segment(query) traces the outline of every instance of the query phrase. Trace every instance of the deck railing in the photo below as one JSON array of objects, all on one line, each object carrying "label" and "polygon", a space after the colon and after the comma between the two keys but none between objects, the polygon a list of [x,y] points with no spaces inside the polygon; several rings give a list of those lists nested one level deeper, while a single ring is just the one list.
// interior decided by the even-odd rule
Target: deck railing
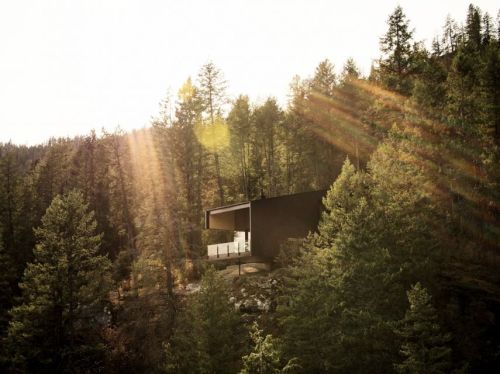
[{"label": "deck railing", "polygon": [[249,253],[249,247],[248,242],[233,241],[233,242],[222,243],[210,245],[208,245],[208,257],[212,257],[221,258],[226,257],[248,255]]}]

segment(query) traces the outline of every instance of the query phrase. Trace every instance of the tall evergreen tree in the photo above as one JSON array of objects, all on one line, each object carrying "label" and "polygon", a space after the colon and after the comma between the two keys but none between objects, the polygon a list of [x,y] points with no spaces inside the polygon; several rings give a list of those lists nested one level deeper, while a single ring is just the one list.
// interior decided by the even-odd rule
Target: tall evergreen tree
[{"label": "tall evergreen tree", "polygon": [[420,73],[416,78],[412,93],[414,98],[421,106],[424,111],[435,118],[441,118],[443,115],[442,107],[446,97],[446,84],[447,72],[441,61],[442,57],[438,55],[422,57],[420,67]]},{"label": "tall evergreen tree", "polygon": [[[8,312],[12,306],[14,293],[13,286],[15,278],[15,273],[12,260],[3,247],[2,238],[0,234],[0,288],[2,291],[0,294],[0,341],[1,341],[9,320]],[[0,349],[0,361],[2,353]],[[0,370],[2,367],[1,362],[0,364]]]},{"label": "tall evergreen tree", "polygon": [[465,28],[466,36],[466,40],[467,46],[473,50],[477,50],[481,47],[482,43],[481,31],[481,16],[479,8],[470,3],[468,10],[466,20]]},{"label": "tall evergreen tree", "polygon": [[395,365],[396,371],[400,373],[422,374],[427,373],[431,374],[448,373],[451,365],[451,349],[447,346],[451,335],[443,333],[438,323],[436,311],[431,303],[431,298],[426,289],[421,286],[420,283],[416,283],[407,293],[408,299],[410,306],[406,313],[405,317],[400,323],[396,331],[403,341],[401,348],[401,354],[404,359],[403,362]]},{"label": "tall evergreen tree", "polygon": [[[164,152],[166,156],[164,170],[172,176],[164,183],[171,188],[175,187],[174,196],[166,200],[177,207],[177,212],[171,216],[177,226],[181,238],[179,245],[178,252],[190,258],[202,255],[200,224],[201,225],[202,204],[206,193],[213,192],[208,187],[205,192],[203,187],[210,177],[206,171],[208,165],[207,158],[208,153],[200,143],[196,133],[202,125],[202,112],[203,106],[198,88],[188,78],[179,91],[175,111],[176,117],[171,126],[167,130]],[[210,204],[214,204],[211,199]]]},{"label": "tall evergreen tree", "polygon": [[[394,339],[391,323],[401,318],[405,307],[405,288],[417,278],[431,278],[433,269],[431,252],[436,250],[435,240],[428,234],[429,204],[423,191],[419,192],[423,181],[418,172],[399,152],[397,146],[388,144],[378,152],[370,163],[368,174],[357,171],[350,162],[346,161],[339,176],[324,199],[325,211],[318,227],[318,234],[311,237],[306,245],[306,252],[292,269],[290,282],[286,288],[286,302],[279,307],[284,334],[284,344],[288,357],[297,357],[302,366],[316,372],[343,371],[356,371],[387,372],[397,353],[397,346],[388,343]],[[409,214],[410,206],[420,206],[418,210]],[[310,310],[316,311],[312,316]]]},{"label": "tall evergreen tree", "polygon": [[389,17],[388,22],[388,30],[384,36],[380,39],[381,50],[384,54],[385,58],[380,61],[381,74],[383,83],[389,88],[406,95],[410,94],[411,86],[410,74],[412,73],[412,44],[413,30],[410,29],[409,22],[401,7],[397,6],[393,13]]},{"label": "tall evergreen tree", "polygon": [[[224,107],[227,102],[226,89],[226,82],[223,77],[222,72],[211,62],[206,63],[208,64],[203,65],[198,75],[199,87],[199,93],[202,105],[210,126],[214,127],[217,121],[221,119],[223,115]],[[215,176],[219,195],[219,204],[223,205],[225,200],[224,186],[222,173],[220,156],[218,150],[214,149],[213,155],[214,159]],[[214,139],[214,141],[218,141],[218,139]]]},{"label": "tall evergreen tree", "polygon": [[103,346],[100,337],[100,329],[107,318],[105,311],[108,274],[110,264],[108,259],[98,255],[101,236],[95,234],[96,223],[92,212],[88,212],[81,193],[73,191],[64,196],[56,196],[42,219],[42,225],[36,231],[38,243],[34,251],[34,261],[27,266],[20,286],[23,292],[22,303],[11,310],[12,318],[8,333],[9,350],[11,350],[12,366],[14,371],[45,372],[84,372],[90,370],[96,370],[102,365],[103,355]]},{"label": "tall evergreen tree", "polygon": [[167,341],[171,334],[172,329],[174,306],[173,300],[167,289],[167,273],[164,268],[164,263],[161,257],[162,253],[158,251],[154,253],[143,254],[133,263],[131,276],[132,280],[130,289],[121,291],[123,295],[121,302],[115,313],[115,320],[111,334],[107,334],[109,343],[113,349],[109,351],[108,358],[107,372],[113,372],[156,373],[161,372],[161,367],[164,354],[163,349],[163,342]]},{"label": "tall evergreen tree", "polygon": [[254,116],[255,116],[254,133],[252,138],[254,143],[252,148],[253,152],[252,158],[253,164],[253,168],[257,173],[259,189],[265,191],[267,197],[276,196],[280,188],[281,176],[279,145],[279,141],[283,124],[283,113],[274,98],[269,98],[263,105],[255,109]]},{"label": "tall evergreen tree", "polygon": [[441,42],[443,47],[443,51],[448,54],[454,53],[458,47],[459,39],[458,41],[459,35],[458,36],[459,31],[455,20],[449,15],[447,15],[445,23],[443,27],[443,33]]},{"label": "tall evergreen tree", "polygon": [[310,85],[313,92],[320,95],[331,98],[334,94],[335,87],[337,83],[337,78],[335,73],[333,64],[327,59],[324,59],[316,68],[315,73],[313,77],[310,82]]},{"label": "tall evergreen tree", "polygon": [[271,335],[263,336],[263,331],[259,329],[258,323],[254,322],[250,334],[253,344],[252,352],[242,357],[243,367],[239,374],[275,374],[301,372],[301,367],[297,364],[295,359],[291,359],[285,366],[281,357],[280,342]]},{"label": "tall evergreen tree", "polygon": [[237,168],[240,181],[239,193],[246,199],[250,199],[250,184],[252,179],[252,173],[250,165],[251,149],[251,135],[253,122],[252,119],[253,114],[250,107],[249,98],[246,96],[241,96],[236,99],[228,116],[227,122],[230,130],[231,138],[231,152],[237,157]]},{"label": "tall evergreen tree", "polygon": [[213,268],[209,268],[203,276],[200,290],[189,298],[184,310],[180,312],[176,327],[174,331],[174,335],[166,345],[166,356],[165,371],[171,373],[232,373],[237,371],[241,357],[242,347],[242,326],[238,316],[235,311],[233,305],[229,303],[229,291],[226,282]]},{"label": "tall evergreen tree", "polygon": [[117,228],[117,239],[118,243],[115,255],[122,251],[128,252],[132,256],[137,256],[137,249],[135,243],[137,232],[134,220],[134,199],[133,178],[131,170],[130,151],[130,145],[127,141],[126,135],[122,129],[118,128],[112,133],[105,133],[103,141],[106,150],[107,158],[109,164],[108,171],[110,178],[109,186],[110,194],[110,220],[112,220],[112,225]]},{"label": "tall evergreen tree", "polygon": [[351,81],[357,79],[361,78],[361,73],[353,58],[348,58],[345,63],[342,69],[341,78],[341,83],[343,86],[347,84]]}]

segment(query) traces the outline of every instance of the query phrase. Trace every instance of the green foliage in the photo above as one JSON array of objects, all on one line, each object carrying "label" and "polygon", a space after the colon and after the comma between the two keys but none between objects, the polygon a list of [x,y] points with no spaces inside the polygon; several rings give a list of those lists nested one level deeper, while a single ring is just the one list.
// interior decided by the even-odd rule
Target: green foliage
[{"label": "green foliage", "polygon": [[13,303],[14,289],[14,282],[16,278],[15,270],[13,265],[13,261],[3,248],[2,237],[0,233],[0,312],[0,371],[2,372],[7,371],[9,357],[9,353],[5,346],[5,333],[8,326],[9,320],[8,312],[11,308]]},{"label": "green foliage", "polygon": [[459,33],[458,26],[455,20],[448,15],[445,21],[445,25],[443,27],[443,34],[441,40],[443,47],[443,53],[453,53],[456,51],[459,41]]},{"label": "green foliage", "polygon": [[[285,349],[288,357],[297,357],[302,366],[318,372],[334,371],[359,371],[384,372],[389,369],[396,353],[396,347],[388,342],[394,339],[390,323],[402,317],[405,304],[405,288],[418,277],[432,277],[432,251],[435,247],[434,241],[427,233],[426,214],[429,214],[425,197],[420,191],[418,174],[411,175],[412,169],[399,157],[393,158],[391,152],[397,152],[391,145],[386,145],[386,150],[381,149],[371,162],[368,175],[357,171],[347,159],[341,173],[324,199],[325,210],[316,235],[310,238],[309,246],[314,247],[303,255],[291,270],[291,277],[284,292],[285,300],[280,307],[280,320],[283,327]],[[420,206],[420,209],[411,211],[409,207]]]},{"label": "green foliage", "polygon": [[420,283],[416,283],[407,293],[410,306],[406,313],[405,318],[401,320],[395,332],[402,338],[403,342],[401,346],[401,354],[404,359],[402,363],[394,365],[398,373],[404,373],[421,374],[426,373],[445,373],[449,372],[451,365],[451,350],[448,346],[450,339],[450,335],[442,332],[437,320],[437,315],[435,310],[431,303],[431,299],[426,289],[421,286]]},{"label": "green foliage", "polygon": [[349,81],[358,79],[361,77],[361,73],[358,66],[357,66],[353,58],[348,58],[346,62],[343,67],[341,79],[342,84],[344,85],[349,82]]},{"label": "green foliage", "polygon": [[397,6],[393,13],[389,17],[387,23],[389,27],[387,33],[380,39],[381,51],[385,54],[386,58],[380,61],[380,67],[384,84],[390,89],[394,90],[403,94],[409,94],[411,89],[411,82],[408,77],[412,72],[412,43],[413,31],[409,28],[409,23],[401,7]]},{"label": "green foliage", "polygon": [[269,98],[264,104],[256,109],[254,113],[255,119],[255,130],[254,140],[255,144],[253,158],[253,167],[257,174],[260,183],[259,190],[263,189],[267,197],[276,196],[281,186],[279,184],[282,179],[280,174],[279,159],[279,153],[278,149],[280,130],[284,116],[275,99]]},{"label": "green foliage", "polygon": [[498,43],[489,45],[486,48],[482,60],[482,68],[479,76],[480,84],[480,90],[482,118],[484,122],[484,135],[492,137],[497,146],[500,144],[500,44]]},{"label": "green foliage", "polygon": [[436,115],[442,105],[443,99],[446,95],[446,88],[445,84],[447,75],[446,71],[438,57],[427,57],[422,60],[421,73],[416,78],[413,90],[413,98],[425,109],[432,115]]},{"label": "green foliage", "polygon": [[356,207],[360,203],[361,199],[365,194],[367,189],[367,182],[364,173],[357,171],[350,161],[347,158],[342,167],[341,172],[323,200],[323,204],[326,208],[322,215],[322,219],[319,224],[318,230],[322,238],[326,240],[333,239],[337,236],[348,216]]},{"label": "green foliage", "polygon": [[453,59],[447,82],[448,83],[447,96],[449,118],[450,122],[461,136],[465,136],[469,134],[477,134],[476,122],[478,118],[477,113],[478,107],[476,86],[477,84],[477,57],[469,53],[461,47]]},{"label": "green foliage", "polygon": [[175,373],[231,373],[237,370],[241,356],[243,336],[244,332],[240,320],[233,307],[229,302],[229,291],[225,280],[221,278],[213,268],[209,268],[205,273],[201,281],[200,290],[188,299],[184,308],[179,314],[173,336],[165,346],[166,356],[165,371]]},{"label": "green foliage", "polygon": [[[160,134],[162,141],[161,148],[164,154],[163,167],[169,174],[167,178],[171,181],[171,185],[165,186],[168,197],[166,204],[170,205],[170,209],[175,214],[169,214],[169,220],[175,224],[170,236],[173,242],[170,246],[173,253],[177,252],[189,258],[202,254],[200,225],[201,219],[201,209],[203,194],[202,187],[206,180],[205,170],[208,166],[206,161],[207,155],[197,138],[195,130],[202,123],[202,104],[198,88],[188,79],[179,91],[176,109],[176,119],[172,124],[171,128],[165,128],[165,132]],[[177,237],[176,231],[183,233]]]},{"label": "green foliage", "polygon": [[118,127],[114,133],[105,133],[103,141],[103,145],[105,149],[108,167],[107,176],[109,177],[108,184],[110,198],[109,199],[109,218],[113,225],[115,230],[113,234],[118,248],[114,248],[113,259],[121,250],[128,250],[135,254],[136,250],[135,242],[137,231],[134,220],[134,187],[132,183],[133,177],[131,168],[130,145],[123,131]]},{"label": "green foliage", "polygon": [[21,304],[11,309],[12,319],[9,327],[8,336],[9,348],[12,354],[12,367],[20,371],[26,370],[30,371],[49,372],[60,370],[70,370],[76,372],[95,369],[102,365],[103,344],[100,335],[100,330],[107,321],[106,306],[108,283],[109,260],[98,254],[101,236],[95,234],[96,223],[91,212],[88,212],[81,193],[73,191],[64,196],[56,196],[42,219],[42,226],[36,230],[38,243],[34,251],[34,261],[27,266],[20,286],[23,292]]},{"label": "green foliage", "polygon": [[226,81],[224,80],[222,71],[215,66],[211,61],[201,67],[198,77],[199,85],[199,96],[203,111],[205,121],[210,127],[204,130],[213,135],[206,138],[204,144],[213,155],[213,169],[211,169],[212,176],[216,180],[218,192],[219,204],[223,205],[225,201],[224,182],[223,171],[221,167],[221,148],[217,146],[218,142],[217,136],[223,135],[226,139],[225,143],[222,139],[223,143],[227,145],[228,137],[227,127],[222,119],[225,104],[227,103],[226,88]]},{"label": "green foliage", "polygon": [[247,355],[243,356],[243,368],[240,372],[240,374],[275,374],[300,372],[301,367],[297,364],[295,359],[291,359],[286,365],[282,364],[281,352],[279,346],[279,342],[271,335],[263,336],[263,331],[259,329],[258,323],[254,322],[250,334],[253,344],[253,350]]},{"label": "green foliage", "polygon": [[468,10],[465,27],[466,39],[466,44],[469,48],[474,49],[479,49],[481,45],[482,38],[481,31],[482,26],[481,23],[481,16],[479,8],[470,3]]},{"label": "green foliage", "polygon": [[326,97],[330,97],[330,98],[334,96],[335,88],[337,84],[337,80],[333,64],[327,59],[321,62],[320,62],[315,71],[315,73],[310,83],[310,87],[313,93]]},{"label": "green foliage", "polygon": [[226,88],[226,82],[220,69],[216,67],[214,63],[211,61],[202,66],[198,75],[199,85],[199,92],[203,110],[207,112],[208,119],[213,126],[216,116],[222,114],[223,106],[227,103]]},{"label": "green foliage", "polygon": [[5,252],[1,238],[0,234],[0,288],[2,291],[0,294],[0,336],[2,336],[8,323],[8,316],[7,311],[11,308],[12,304],[13,290],[13,280],[15,279],[15,275],[12,260],[9,255]]},{"label": "green foliage", "polygon": [[167,284],[167,273],[164,268],[163,261],[157,258],[158,254],[152,254],[148,256],[142,255],[133,263],[131,271],[131,285],[129,289],[121,291],[122,295],[115,295],[120,298],[120,302],[115,311],[115,324],[107,335],[107,342],[113,348],[108,355],[107,371],[118,372],[161,372],[161,367],[164,355],[163,343],[168,340],[171,334],[175,313],[174,301],[169,294]]},{"label": "green foliage", "polygon": [[249,199],[250,195],[250,185],[254,172],[250,166],[251,154],[252,146],[251,142],[252,126],[252,111],[250,107],[249,98],[246,96],[239,96],[236,100],[228,116],[227,122],[229,127],[231,136],[230,149],[235,156],[237,161],[235,167],[237,171],[237,176],[240,180],[240,187],[238,191],[244,199]]}]

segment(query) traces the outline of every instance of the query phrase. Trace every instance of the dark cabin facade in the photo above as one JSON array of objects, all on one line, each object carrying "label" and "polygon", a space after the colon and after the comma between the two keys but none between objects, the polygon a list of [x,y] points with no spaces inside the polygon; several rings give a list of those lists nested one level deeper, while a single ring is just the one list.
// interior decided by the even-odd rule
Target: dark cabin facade
[{"label": "dark cabin facade", "polygon": [[311,231],[316,230],[322,210],[322,199],[327,190],[320,190],[270,198],[266,198],[205,210],[205,229],[228,230],[234,232],[234,242],[212,244],[208,246],[208,260],[248,257],[253,257],[265,260],[271,260],[278,255],[281,244],[289,238],[303,238]]}]

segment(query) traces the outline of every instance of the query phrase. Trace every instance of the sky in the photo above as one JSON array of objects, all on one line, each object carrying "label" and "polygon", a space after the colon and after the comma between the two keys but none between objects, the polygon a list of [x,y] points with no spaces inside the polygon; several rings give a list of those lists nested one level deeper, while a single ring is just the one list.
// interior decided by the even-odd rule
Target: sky
[{"label": "sky", "polygon": [[[175,96],[182,83],[190,76],[195,79],[201,66],[210,60],[222,70],[228,85],[228,95],[233,98],[240,94],[248,94],[253,102],[258,103],[273,95],[285,106],[290,80],[297,74],[304,78],[311,76],[318,63],[328,57],[339,71],[346,59],[352,56],[364,74],[368,74],[372,61],[379,56],[379,39],[387,30],[386,20],[397,5],[401,5],[415,31],[415,39],[429,42],[440,32],[448,13],[461,23],[464,19],[470,0],[404,0],[350,1],[318,0],[182,0],[175,1],[79,0],[0,0],[0,141],[31,145],[43,142],[54,136],[87,135],[91,129],[113,129],[119,126],[126,130],[148,126],[159,111],[159,102],[168,95]],[[496,17],[500,5],[497,0],[474,1],[474,5]]]}]

